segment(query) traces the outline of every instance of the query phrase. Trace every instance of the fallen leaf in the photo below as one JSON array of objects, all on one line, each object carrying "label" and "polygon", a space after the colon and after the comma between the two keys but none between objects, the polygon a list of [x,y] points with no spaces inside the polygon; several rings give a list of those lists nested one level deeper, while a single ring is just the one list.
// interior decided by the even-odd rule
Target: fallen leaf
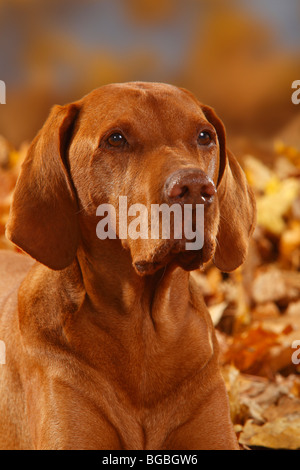
[{"label": "fallen leaf", "polygon": [[278,184],[277,191],[269,193],[257,198],[257,223],[276,235],[281,235],[286,226],[286,224],[283,218],[291,207],[293,202],[299,194],[300,188],[298,179],[293,178],[289,178]]},{"label": "fallen leaf", "polygon": [[213,305],[209,307],[209,312],[210,314],[214,325],[216,326],[219,322],[220,321],[225,310],[228,305],[228,303],[224,301],[219,304]]},{"label": "fallen leaf", "polygon": [[244,445],[252,447],[262,447],[274,449],[280,449],[295,450],[300,448],[300,411],[299,413],[277,418],[260,426],[254,423],[254,420],[248,420],[245,425],[240,435],[239,442]]},{"label": "fallen leaf", "polygon": [[274,267],[272,267],[267,270],[259,273],[253,283],[252,294],[254,302],[258,303],[262,303],[280,301],[289,301],[298,299],[300,295],[300,273],[281,270]]}]

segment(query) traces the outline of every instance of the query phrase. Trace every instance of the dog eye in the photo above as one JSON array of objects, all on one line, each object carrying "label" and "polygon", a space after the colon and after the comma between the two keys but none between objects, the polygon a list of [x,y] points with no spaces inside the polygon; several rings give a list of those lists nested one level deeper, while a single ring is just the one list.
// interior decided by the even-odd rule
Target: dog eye
[{"label": "dog eye", "polygon": [[108,137],[107,141],[109,145],[115,147],[119,147],[123,146],[126,142],[126,140],[124,136],[120,133],[113,133]]},{"label": "dog eye", "polygon": [[201,131],[198,137],[198,143],[201,145],[208,145],[212,140],[211,134],[207,131]]}]

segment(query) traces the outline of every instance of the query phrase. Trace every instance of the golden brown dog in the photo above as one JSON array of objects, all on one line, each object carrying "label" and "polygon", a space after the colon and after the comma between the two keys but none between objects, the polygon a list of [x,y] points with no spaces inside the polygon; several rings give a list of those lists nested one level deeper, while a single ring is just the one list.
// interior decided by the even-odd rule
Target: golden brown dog
[{"label": "golden brown dog", "polygon": [[[199,103],[189,92],[170,85],[138,82],[103,86],[73,104],[54,107],[46,123],[33,142],[23,165],[16,188],[7,230],[7,237],[31,256],[0,252],[0,339],[6,344],[6,364],[0,366],[0,449],[238,449],[230,418],[228,400],[218,364],[218,347],[209,313],[189,273],[211,259],[223,271],[235,270],[244,261],[255,218],[255,203],[241,168],[226,147],[224,126],[212,109]],[[96,234],[97,206],[108,203],[118,208],[120,195],[128,197],[128,204],[178,204],[204,205],[204,247],[198,251],[185,250],[184,239],[125,239],[118,236],[100,241]]]}]

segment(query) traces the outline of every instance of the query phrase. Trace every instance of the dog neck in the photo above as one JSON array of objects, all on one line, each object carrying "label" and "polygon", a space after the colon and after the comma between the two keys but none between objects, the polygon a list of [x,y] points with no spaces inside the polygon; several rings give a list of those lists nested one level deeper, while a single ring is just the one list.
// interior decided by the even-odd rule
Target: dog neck
[{"label": "dog neck", "polygon": [[[105,311],[122,316],[133,316],[135,312],[142,311],[149,314],[153,321],[159,315],[171,309],[174,302],[183,307],[188,304],[188,273],[177,267],[173,262],[151,275],[143,276],[138,275],[133,267],[130,252],[123,249],[119,240],[104,240],[95,248],[91,245],[80,246],[77,253],[78,262],[81,270],[84,287],[89,304],[97,312]],[[110,256],[113,251],[114,257]]]}]

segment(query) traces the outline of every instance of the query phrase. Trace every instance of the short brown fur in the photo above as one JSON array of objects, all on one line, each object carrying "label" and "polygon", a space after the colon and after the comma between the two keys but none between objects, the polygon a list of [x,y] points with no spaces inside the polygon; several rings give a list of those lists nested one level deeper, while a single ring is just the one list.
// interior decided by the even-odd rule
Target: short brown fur
[{"label": "short brown fur", "polygon": [[[0,366],[0,449],[237,449],[238,445],[230,419],[228,400],[218,364],[218,346],[211,319],[200,292],[189,271],[212,259],[222,271],[231,271],[243,263],[255,220],[255,202],[243,173],[233,155],[227,151],[224,126],[213,110],[201,104],[187,91],[166,84],[129,83],[104,86],[71,105],[53,107],[48,119],[29,149],[16,188],[7,229],[7,237],[31,256],[0,252],[0,339],[6,343],[6,364]],[[217,196],[205,213],[204,247],[190,266],[184,251],[172,252],[172,243],[162,240],[99,240],[96,235],[96,207],[105,202],[118,207],[118,195],[127,195],[128,205],[138,202],[147,205],[162,202],[162,192],[166,179],[175,172],[187,168],[194,168],[208,174],[217,187]],[[122,132],[128,143],[123,149],[109,148],[106,135],[115,130]],[[197,132],[204,128],[216,134],[214,144],[205,148],[197,145]]]}]

